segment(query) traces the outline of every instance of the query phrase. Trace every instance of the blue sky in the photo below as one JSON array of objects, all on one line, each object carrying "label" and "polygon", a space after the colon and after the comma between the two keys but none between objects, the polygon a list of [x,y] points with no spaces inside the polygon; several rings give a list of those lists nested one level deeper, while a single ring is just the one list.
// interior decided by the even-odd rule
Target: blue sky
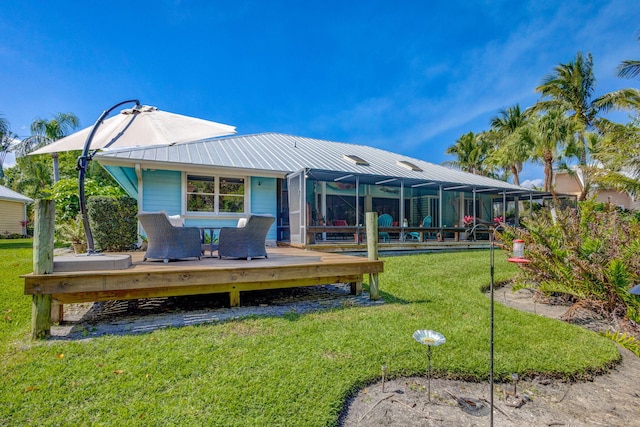
[{"label": "blue sky", "polygon": [[[169,111],[234,125],[240,134],[276,132],[375,146],[436,163],[452,159],[444,151],[466,132],[487,130],[490,119],[501,109],[518,103],[525,109],[540,99],[533,89],[560,63],[571,61],[578,51],[593,53],[598,94],[626,87],[638,87],[640,81],[618,79],[614,69],[623,59],[640,59],[640,6],[634,1],[402,1],[202,1],[32,1],[4,2],[0,19],[0,114],[10,122],[13,133],[28,137],[30,122],[38,117],[49,118],[56,112],[72,112],[79,116],[83,128],[92,124],[104,109],[129,98]],[[540,167],[525,167],[524,179],[542,178]]]}]

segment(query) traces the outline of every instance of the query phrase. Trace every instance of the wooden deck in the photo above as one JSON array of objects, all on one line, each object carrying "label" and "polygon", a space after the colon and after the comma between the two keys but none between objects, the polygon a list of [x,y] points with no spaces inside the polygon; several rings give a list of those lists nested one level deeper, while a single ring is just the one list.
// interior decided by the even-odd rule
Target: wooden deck
[{"label": "wooden deck", "polygon": [[215,257],[205,257],[200,260],[173,261],[169,263],[143,261],[143,252],[131,252],[132,264],[129,268],[118,270],[76,271],[54,272],[50,274],[36,275],[32,273],[22,276],[25,281],[24,294],[37,296],[52,295],[52,318],[58,321],[62,320],[62,304],[111,300],[219,293],[229,293],[230,306],[238,306],[240,302],[240,292],[245,291],[283,288],[338,283],[350,283],[352,293],[361,293],[363,274],[375,274],[383,271],[383,262],[378,260],[371,261],[364,257],[350,256],[279,247],[268,249],[269,259],[257,258],[250,261],[245,260],[219,259]]}]

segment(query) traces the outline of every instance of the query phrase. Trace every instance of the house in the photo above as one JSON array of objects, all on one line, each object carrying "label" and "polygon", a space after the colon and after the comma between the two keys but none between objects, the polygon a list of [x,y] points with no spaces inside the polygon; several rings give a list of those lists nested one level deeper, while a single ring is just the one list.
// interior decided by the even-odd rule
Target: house
[{"label": "house", "polygon": [[[587,197],[594,197],[595,201],[605,203],[610,203],[623,209],[636,210],[640,210],[640,201],[627,192],[611,188],[606,188],[594,185]],[[584,187],[584,177],[579,167],[576,167],[571,170],[558,170],[554,172],[553,184],[556,191],[560,193],[574,195],[578,197],[581,193]]]},{"label": "house", "polygon": [[3,186],[0,186],[0,232],[4,235],[16,234],[23,235],[27,234],[26,226],[24,225],[27,218],[26,205],[33,202],[33,200]]},{"label": "house", "polygon": [[365,212],[389,213],[398,227],[417,227],[430,215],[433,226],[441,229],[463,227],[463,217],[470,216],[479,221],[491,222],[497,215],[517,222],[520,202],[539,203],[550,195],[501,181],[460,171],[373,147],[274,133],[259,134],[222,137],[167,146],[140,147],[100,152],[94,157],[138,203],[139,211],[166,211],[169,215],[181,214],[187,225],[202,227],[232,226],[252,213],[273,215],[277,220],[268,235],[268,242],[284,241],[303,246],[310,244],[307,227],[322,225],[346,225],[359,228],[364,222]]}]

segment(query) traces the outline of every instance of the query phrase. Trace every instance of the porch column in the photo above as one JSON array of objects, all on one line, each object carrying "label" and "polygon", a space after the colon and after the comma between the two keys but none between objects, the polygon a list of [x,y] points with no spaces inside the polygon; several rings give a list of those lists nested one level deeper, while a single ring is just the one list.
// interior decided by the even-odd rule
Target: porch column
[{"label": "porch column", "polygon": [[357,228],[361,223],[359,213],[359,177],[360,176],[356,175],[355,183],[356,187],[355,196],[356,200],[355,201],[355,210],[356,208],[355,217],[355,224]]},{"label": "porch column", "polygon": [[404,206],[405,208],[404,199],[404,182],[402,179],[400,182],[400,197],[399,216],[398,221],[401,226],[400,241],[404,241],[405,234],[404,227],[404,220],[406,217],[405,211]]},{"label": "porch column", "polygon": [[506,190],[503,190],[503,216],[502,214],[503,219],[503,223],[506,223]]},{"label": "porch column", "polygon": [[439,211],[438,220],[439,233],[438,234],[438,240],[443,240],[443,236],[444,237],[442,228],[443,224],[443,187],[441,183],[439,186],[439,193],[438,191],[439,196],[438,211]]},{"label": "porch column", "polygon": [[[329,225],[327,222],[327,209],[326,202],[327,198],[326,191],[326,182],[321,180],[321,214],[323,218],[324,224],[325,226]],[[327,233],[325,232],[323,233],[322,234],[322,240],[326,242],[326,239]]]}]

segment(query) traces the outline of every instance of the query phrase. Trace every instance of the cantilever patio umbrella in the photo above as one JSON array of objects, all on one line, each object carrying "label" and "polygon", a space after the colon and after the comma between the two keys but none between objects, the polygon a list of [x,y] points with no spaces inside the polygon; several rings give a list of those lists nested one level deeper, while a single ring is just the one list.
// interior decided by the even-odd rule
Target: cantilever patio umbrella
[{"label": "cantilever patio umbrella", "polygon": [[[194,141],[206,138],[235,134],[235,127],[224,124],[214,122],[158,110],[156,107],[144,106],[140,106],[123,110],[118,114],[104,121],[97,130],[91,142],[90,150],[155,145],[169,145],[177,143]],[[31,155],[78,150],[82,150],[94,125],[86,128],[29,153]]]},{"label": "cantilever patio umbrella", "polygon": [[[87,255],[95,254],[94,242],[87,215],[84,190],[84,180],[88,163],[99,149],[104,149],[143,146],[164,145],[172,145],[176,143],[195,141],[213,137],[236,134],[235,126],[227,125],[162,111],[154,107],[140,105],[139,100],[128,100],[119,103],[104,111],[93,126],[84,129],[32,152],[28,155],[77,150],[84,150],[78,160],[80,209],[87,241]],[[118,114],[106,120],[105,119],[112,111],[121,105],[135,103],[133,108],[123,110]]]}]

